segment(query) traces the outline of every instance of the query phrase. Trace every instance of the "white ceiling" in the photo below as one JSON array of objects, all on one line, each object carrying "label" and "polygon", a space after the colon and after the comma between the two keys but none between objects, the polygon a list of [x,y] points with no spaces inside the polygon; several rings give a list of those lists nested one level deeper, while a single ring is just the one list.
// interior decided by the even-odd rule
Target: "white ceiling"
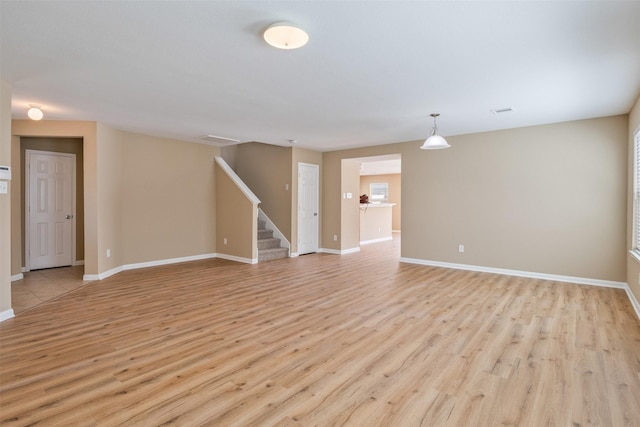
[{"label": "white ceiling", "polygon": [[[13,85],[12,117],[25,119],[28,103],[42,104],[46,119],[99,121],[120,129],[196,142],[200,135],[212,134],[240,140],[286,145],[294,138],[300,146],[322,151],[422,139],[430,134],[432,111],[441,113],[438,123],[440,133],[445,136],[628,113],[640,90],[640,1],[440,1],[0,1],[0,78]],[[307,47],[283,52],[267,45],[260,37],[267,25],[284,19],[302,26],[311,37]],[[513,106],[514,112],[494,115],[489,110]]]}]

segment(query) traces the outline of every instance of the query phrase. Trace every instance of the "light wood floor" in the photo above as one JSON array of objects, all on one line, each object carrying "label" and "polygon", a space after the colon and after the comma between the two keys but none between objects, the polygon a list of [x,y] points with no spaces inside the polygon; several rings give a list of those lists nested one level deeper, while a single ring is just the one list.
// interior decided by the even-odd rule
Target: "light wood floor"
[{"label": "light wood floor", "polygon": [[398,263],[397,241],[365,246],[360,253],[339,256],[320,254],[253,265],[214,260],[129,271],[77,289],[0,324],[0,425],[51,425],[308,426],[548,426],[640,426],[640,325],[623,290],[610,289]]}]

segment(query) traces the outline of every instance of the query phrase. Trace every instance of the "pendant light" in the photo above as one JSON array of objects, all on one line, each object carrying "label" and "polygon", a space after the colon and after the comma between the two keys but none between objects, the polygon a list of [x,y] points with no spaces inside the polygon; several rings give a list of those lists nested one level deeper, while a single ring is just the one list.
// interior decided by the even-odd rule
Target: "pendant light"
[{"label": "pendant light", "polygon": [[443,137],[438,134],[436,119],[439,115],[439,113],[434,113],[430,115],[433,117],[434,123],[432,133],[430,137],[428,137],[420,148],[425,150],[438,149],[450,148],[451,147]]}]

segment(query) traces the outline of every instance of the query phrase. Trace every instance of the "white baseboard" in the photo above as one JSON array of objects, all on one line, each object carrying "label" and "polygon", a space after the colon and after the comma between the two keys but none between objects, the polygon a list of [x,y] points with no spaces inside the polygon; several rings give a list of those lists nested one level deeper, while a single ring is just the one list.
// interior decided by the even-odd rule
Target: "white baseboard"
[{"label": "white baseboard", "polygon": [[355,253],[360,251],[360,247],[357,247],[353,248],[343,250],[340,250],[324,248],[320,248],[317,252],[326,253],[340,255]]},{"label": "white baseboard", "polygon": [[585,285],[606,287],[626,290],[625,291],[639,320],[640,318],[640,304],[633,293],[630,289],[627,283],[623,282],[612,281],[571,276],[558,275],[525,271],[496,268],[462,264],[417,259],[401,257],[399,261],[403,262],[431,266],[456,269],[508,275],[513,276],[556,281],[570,283]]},{"label": "white baseboard", "polygon": [[11,276],[11,282],[23,279],[24,277],[25,276],[21,273]]},{"label": "white baseboard", "polygon": [[385,241],[389,241],[393,239],[392,236],[388,236],[390,237],[386,237],[375,239],[364,241],[360,241],[360,245],[364,245],[381,242]]},{"label": "white baseboard", "polygon": [[216,257],[219,258],[232,261],[251,264],[256,264],[258,263],[258,259],[252,259],[234,256],[232,255],[222,254],[218,253]]},{"label": "white baseboard", "polygon": [[0,322],[2,322],[11,318],[15,317],[15,315],[13,309],[10,309],[0,312]]},{"label": "white baseboard", "polygon": [[628,285],[629,284],[625,284],[625,290],[628,297],[635,311],[638,318],[639,320],[640,318],[640,303],[635,296]]},{"label": "white baseboard", "polygon": [[291,252],[293,253],[290,253],[289,257],[297,257],[300,255],[296,252]]},{"label": "white baseboard", "polygon": [[623,289],[627,287],[626,283],[598,279],[594,279],[571,276],[558,275],[525,271],[488,267],[473,265],[460,264],[401,257],[400,260],[402,262],[432,266],[490,273],[501,274],[506,275],[564,282]]},{"label": "white baseboard", "polygon": [[21,271],[22,273],[29,272],[30,270],[29,268],[25,267],[21,267]]},{"label": "white baseboard", "polygon": [[91,281],[102,280],[120,272],[124,270],[123,266],[119,266],[102,273],[96,274],[87,274],[83,275],[83,280],[87,281]]},{"label": "white baseboard", "polygon": [[84,260],[77,260],[72,263],[72,266],[78,266],[83,265],[85,264]]},{"label": "white baseboard", "polygon": [[214,253],[206,254],[192,256],[175,258],[153,261],[123,265],[123,270],[128,270],[158,266],[200,260],[214,258],[218,255]]},{"label": "white baseboard", "polygon": [[192,256],[175,258],[153,261],[130,264],[126,264],[122,266],[116,267],[105,272],[96,275],[94,274],[85,274],[82,279],[88,281],[102,280],[122,271],[143,268],[166,265],[170,264],[200,260],[205,259],[214,258],[218,255],[214,253],[212,254],[207,254]]}]

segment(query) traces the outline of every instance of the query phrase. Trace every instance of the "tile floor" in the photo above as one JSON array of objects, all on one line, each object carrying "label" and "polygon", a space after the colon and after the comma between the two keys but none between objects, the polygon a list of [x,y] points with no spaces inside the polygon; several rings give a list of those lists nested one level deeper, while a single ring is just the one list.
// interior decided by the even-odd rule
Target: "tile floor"
[{"label": "tile floor", "polygon": [[23,279],[12,282],[11,290],[12,294],[12,304],[15,315],[21,313],[42,303],[56,298],[61,295],[71,291],[89,282],[83,280],[84,266],[79,266],[55,268],[26,272]]}]

